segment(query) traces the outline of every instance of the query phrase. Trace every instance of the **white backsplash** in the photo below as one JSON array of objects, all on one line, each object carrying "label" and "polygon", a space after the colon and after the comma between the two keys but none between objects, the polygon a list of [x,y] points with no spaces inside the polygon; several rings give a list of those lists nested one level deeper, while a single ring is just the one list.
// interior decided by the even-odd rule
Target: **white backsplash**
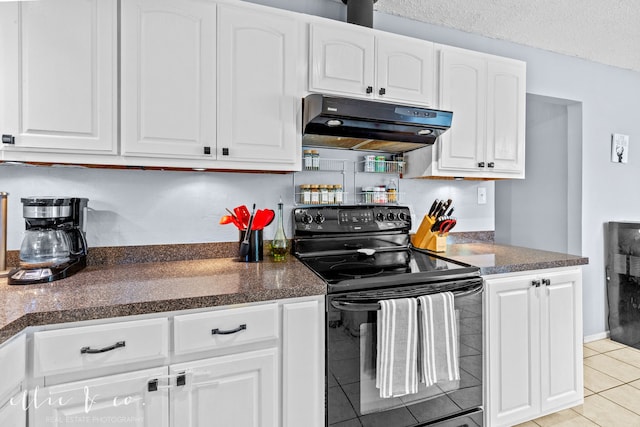
[{"label": "white backsplash", "polygon": [[[30,196],[64,196],[85,197],[89,199],[87,238],[91,247],[236,241],[238,233],[233,225],[219,225],[219,217],[226,214],[225,207],[232,208],[243,203],[249,207],[254,203],[260,208],[276,209],[280,196],[284,201],[287,234],[291,238],[291,223],[290,214],[294,204],[293,178],[291,174],[268,174],[103,169],[72,167],[41,167],[6,164],[0,164],[0,190],[9,193],[7,242],[9,250],[19,250],[24,229],[20,198]],[[458,219],[457,231],[483,231],[494,230],[494,182],[402,179],[399,183],[400,192],[404,194],[403,204],[410,206],[414,217],[414,231],[434,198],[452,198],[455,203],[455,215]],[[346,158],[349,162],[345,176],[347,192],[353,192],[353,162],[359,160],[363,153],[338,150],[320,150],[322,157]],[[480,185],[487,188],[488,201],[486,205],[477,205],[477,189]],[[265,230],[265,238],[270,240],[275,232],[275,223]]]}]

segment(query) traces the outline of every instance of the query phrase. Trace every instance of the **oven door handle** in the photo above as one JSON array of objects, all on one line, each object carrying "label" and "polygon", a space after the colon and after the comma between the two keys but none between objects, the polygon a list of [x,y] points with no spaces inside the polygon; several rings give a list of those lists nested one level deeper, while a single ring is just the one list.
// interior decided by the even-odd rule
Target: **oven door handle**
[{"label": "oven door handle", "polygon": [[[351,302],[347,300],[334,300],[330,303],[335,309],[343,311],[356,312],[378,311],[381,308],[379,303],[369,303]],[[458,292],[453,292],[454,298],[465,297],[475,295],[481,293],[483,290],[483,286],[479,286],[472,289]],[[399,297],[403,297],[400,294]],[[388,297],[383,299],[389,299]]]}]

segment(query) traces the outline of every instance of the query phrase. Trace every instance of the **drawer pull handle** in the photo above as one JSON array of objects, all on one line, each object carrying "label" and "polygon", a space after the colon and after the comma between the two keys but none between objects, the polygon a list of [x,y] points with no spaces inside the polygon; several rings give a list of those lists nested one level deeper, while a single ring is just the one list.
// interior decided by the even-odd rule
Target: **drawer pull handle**
[{"label": "drawer pull handle", "polygon": [[81,354],[94,354],[107,352],[118,348],[125,347],[125,341],[120,341],[110,346],[99,349],[92,349],[89,347],[82,347],[80,351]]},{"label": "drawer pull handle", "polygon": [[217,328],[211,330],[212,335],[220,334],[221,335],[233,334],[247,329],[247,325],[246,324],[242,324],[237,327],[237,328],[230,330],[221,330]]}]

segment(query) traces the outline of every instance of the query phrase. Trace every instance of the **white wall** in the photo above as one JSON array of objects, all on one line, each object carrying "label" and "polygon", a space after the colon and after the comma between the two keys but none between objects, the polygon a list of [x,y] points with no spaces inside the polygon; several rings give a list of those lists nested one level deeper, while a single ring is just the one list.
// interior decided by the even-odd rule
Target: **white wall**
[{"label": "white wall", "polygon": [[[5,164],[0,164],[0,191],[9,192],[8,225],[8,250],[19,250],[24,227],[20,197],[47,195],[88,197],[90,208],[87,227],[88,244],[92,247],[235,241],[239,236],[233,225],[219,225],[219,218],[226,213],[225,209],[244,204],[250,208],[254,202],[258,208],[276,209],[281,195],[285,205],[286,231],[291,238],[290,212],[294,204],[293,174],[266,174],[93,169],[70,167],[39,167]],[[463,182],[401,179],[399,183],[400,190],[418,222],[435,198],[452,198],[455,202],[459,224],[456,231],[494,230],[493,183]],[[348,160],[345,176],[345,188],[351,198],[354,192],[354,162],[361,158],[361,153],[335,150],[320,150],[321,156]],[[341,176],[324,177],[320,174],[298,174],[296,184],[332,179],[329,183],[341,183]],[[475,204],[478,184],[488,188],[488,205]],[[265,230],[265,238],[271,239],[275,231],[275,224]]]},{"label": "white wall", "polygon": [[[581,181],[575,189],[571,176],[581,177],[581,143],[575,147],[568,144],[570,134],[579,132],[582,128],[582,121],[569,113],[574,108],[582,109],[581,103],[533,95],[529,95],[527,99],[526,112],[526,180],[503,180],[495,183],[495,196],[497,201],[495,215],[495,242],[566,253],[581,254]],[[579,162],[575,171],[572,164],[575,160]]]}]

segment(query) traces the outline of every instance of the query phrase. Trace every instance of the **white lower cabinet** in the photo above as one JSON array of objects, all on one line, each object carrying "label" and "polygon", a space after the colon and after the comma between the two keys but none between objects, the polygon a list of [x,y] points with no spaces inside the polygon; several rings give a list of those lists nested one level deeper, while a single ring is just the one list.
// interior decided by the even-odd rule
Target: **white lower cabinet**
[{"label": "white lower cabinet", "polygon": [[176,386],[171,388],[171,427],[198,427],[202,426],[221,427],[278,427],[278,404],[279,400],[278,373],[278,348],[271,348],[172,365],[170,369],[171,376],[176,378]]},{"label": "white lower cabinet", "polygon": [[487,426],[510,426],[583,403],[582,306],[581,271],[580,267],[537,271],[518,274],[486,276],[486,331],[485,335],[487,378],[486,402]]},{"label": "white lower cabinet", "polygon": [[15,427],[26,426],[26,418],[27,410],[25,409],[26,403],[23,406],[23,393],[18,393],[6,401],[3,407],[0,403],[0,426]]},{"label": "white lower cabinet", "polygon": [[34,388],[28,397],[31,401],[29,427],[49,427],[66,425],[97,426],[114,425],[132,427],[168,427],[168,414],[167,371],[166,367],[144,370],[41,388]]}]

